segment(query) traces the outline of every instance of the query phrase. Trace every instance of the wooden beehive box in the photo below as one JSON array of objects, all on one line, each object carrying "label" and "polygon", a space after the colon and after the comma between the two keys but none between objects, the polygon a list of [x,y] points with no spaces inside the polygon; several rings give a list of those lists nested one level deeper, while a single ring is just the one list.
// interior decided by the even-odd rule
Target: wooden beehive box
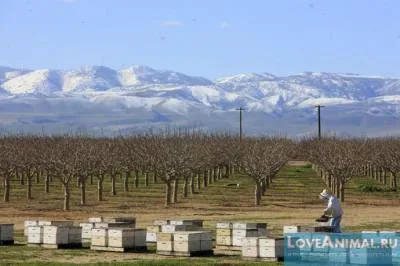
[{"label": "wooden beehive box", "polygon": [[233,245],[233,241],[232,243],[233,237],[231,236],[221,235],[217,235],[216,238],[216,245],[225,246],[231,246]]},{"label": "wooden beehive box", "polygon": [[147,246],[146,241],[146,229],[135,228],[134,231],[134,246],[137,247],[145,247]]},{"label": "wooden beehive box", "polygon": [[62,244],[68,244],[68,241],[69,227],[60,227],[52,225],[46,225],[44,226],[43,227],[43,244],[51,244],[55,245]]},{"label": "wooden beehive box", "polygon": [[284,234],[291,233],[296,233],[300,232],[300,226],[284,226],[283,228],[283,232]]},{"label": "wooden beehive box", "polygon": [[172,252],[173,250],[174,237],[173,233],[167,233],[159,232],[161,233],[157,233],[157,240],[156,247],[157,251],[167,251]]},{"label": "wooden beehive box", "polygon": [[166,225],[162,225],[161,228],[162,232],[171,233],[178,231],[187,231],[189,226],[185,225],[175,225],[170,224]]},{"label": "wooden beehive box", "polygon": [[161,232],[161,226],[159,225],[153,225],[148,227],[147,226],[146,238],[146,242],[156,242],[157,240],[157,233],[160,232]]},{"label": "wooden beehive box", "polygon": [[282,238],[260,238],[259,241],[259,256],[262,258],[283,258],[284,254],[284,239]]},{"label": "wooden beehive box", "polygon": [[88,220],[89,223],[97,223],[105,221],[103,219],[103,217],[90,217]]},{"label": "wooden beehive box", "polygon": [[242,242],[244,238],[249,237],[258,237],[258,229],[233,229],[232,236],[232,245],[235,246],[242,246]]},{"label": "wooden beehive box", "polygon": [[91,231],[94,227],[95,223],[94,223],[88,222],[90,223],[80,223],[80,227],[82,228],[82,239],[91,239]]},{"label": "wooden beehive box", "polygon": [[216,224],[216,228],[219,229],[231,229],[233,228],[233,224],[230,222],[217,222]]},{"label": "wooden beehive box", "polygon": [[36,225],[38,226],[30,226],[28,227],[27,242],[30,244],[39,244],[43,243],[43,226]]},{"label": "wooden beehive box", "polygon": [[111,247],[132,248],[134,247],[134,236],[135,232],[133,228],[109,228],[108,231],[108,246]]},{"label": "wooden beehive box", "polygon": [[153,223],[153,225],[165,225],[170,224],[170,220],[154,220]]},{"label": "wooden beehive box", "polygon": [[171,220],[169,224],[174,225],[194,225],[200,227],[204,226],[203,225],[203,220]]},{"label": "wooden beehive box", "polygon": [[108,228],[93,228],[91,234],[91,245],[94,246],[98,246],[107,247],[108,245]]},{"label": "wooden beehive box", "polygon": [[25,221],[24,222],[24,236],[27,237],[28,235],[28,227],[31,226],[36,226],[38,225],[38,221],[36,220],[27,220]]}]

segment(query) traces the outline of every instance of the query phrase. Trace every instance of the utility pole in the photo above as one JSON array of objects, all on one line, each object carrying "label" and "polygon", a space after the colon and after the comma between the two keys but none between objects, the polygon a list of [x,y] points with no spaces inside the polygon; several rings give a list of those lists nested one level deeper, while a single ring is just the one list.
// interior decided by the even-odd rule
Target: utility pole
[{"label": "utility pole", "polygon": [[242,121],[243,123],[243,118],[242,111],[246,110],[245,109],[241,107],[237,109],[235,109],[239,111],[240,115],[240,142],[242,142],[243,134],[243,126]]},{"label": "utility pole", "polygon": [[321,107],[326,107],[321,105],[316,105],[315,107],[317,108],[318,122],[318,139],[321,139]]}]

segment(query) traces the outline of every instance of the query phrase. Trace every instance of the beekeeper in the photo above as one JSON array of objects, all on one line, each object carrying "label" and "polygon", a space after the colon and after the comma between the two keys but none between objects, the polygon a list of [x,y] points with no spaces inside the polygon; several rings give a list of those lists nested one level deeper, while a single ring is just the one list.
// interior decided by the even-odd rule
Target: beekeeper
[{"label": "beekeeper", "polygon": [[319,196],[321,200],[327,200],[328,204],[326,209],[324,209],[324,214],[328,216],[332,217],[330,221],[330,225],[333,226],[333,232],[336,233],[341,233],[341,226],[340,226],[343,213],[340,202],[335,196],[330,194],[325,188],[320,194]]}]

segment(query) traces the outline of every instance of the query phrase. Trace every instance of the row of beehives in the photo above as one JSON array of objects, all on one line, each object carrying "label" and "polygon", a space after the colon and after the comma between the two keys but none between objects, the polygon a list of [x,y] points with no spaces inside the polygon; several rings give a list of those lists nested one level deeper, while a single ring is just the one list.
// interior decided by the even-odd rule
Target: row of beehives
[{"label": "row of beehives", "polygon": [[267,237],[267,223],[244,223],[236,222],[238,223],[226,222],[218,222],[216,225],[216,246],[231,246],[242,247],[243,239],[247,237]]}]

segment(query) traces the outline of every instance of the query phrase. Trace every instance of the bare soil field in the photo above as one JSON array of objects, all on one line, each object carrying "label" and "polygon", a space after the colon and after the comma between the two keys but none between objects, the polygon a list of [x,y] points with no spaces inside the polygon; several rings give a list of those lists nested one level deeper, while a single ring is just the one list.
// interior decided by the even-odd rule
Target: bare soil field
[{"label": "bare soil field", "polygon": [[[105,183],[104,199],[101,203],[96,200],[96,183],[88,185],[87,206],[79,206],[79,189],[73,187],[72,210],[67,212],[62,211],[63,192],[58,182],[52,183],[49,194],[44,194],[44,183],[34,184],[33,195],[34,199],[27,203],[25,195],[25,187],[13,180],[10,203],[0,202],[0,223],[14,223],[18,242],[23,240],[22,233],[24,220],[31,219],[84,221],[93,216],[135,216],[137,220],[137,227],[147,227],[154,219],[193,218],[205,220],[205,227],[213,229],[218,220],[268,222],[269,236],[281,236],[283,225],[316,225],[315,219],[320,216],[326,203],[318,200],[318,194],[325,186],[307,162],[292,162],[280,172],[262,199],[262,205],[257,207],[253,206],[254,185],[251,179],[239,173],[228,179],[219,180],[205,188],[186,198],[179,197],[179,202],[167,208],[163,207],[164,187],[163,183],[151,184],[145,188],[142,181],[137,189],[130,184],[130,192],[124,192],[122,180],[118,180],[117,195],[111,197],[109,183]],[[12,247],[0,247],[0,264],[15,264],[19,263],[36,265],[62,263],[70,264],[101,263],[121,264],[128,263],[136,263],[143,265],[171,265],[175,262],[181,265],[191,264],[218,265],[222,263],[226,265],[249,264],[238,257],[221,256],[213,258],[176,260],[156,255],[153,250],[149,254],[93,252],[89,250],[49,250],[30,248],[20,245]],[[346,201],[343,205],[344,213],[342,224],[343,230],[348,232],[366,229],[387,230],[400,229],[400,225],[397,221],[400,216],[400,192],[377,192],[367,193],[359,190],[360,184],[369,183],[382,187],[365,177],[356,177],[347,184],[346,193]]]}]

